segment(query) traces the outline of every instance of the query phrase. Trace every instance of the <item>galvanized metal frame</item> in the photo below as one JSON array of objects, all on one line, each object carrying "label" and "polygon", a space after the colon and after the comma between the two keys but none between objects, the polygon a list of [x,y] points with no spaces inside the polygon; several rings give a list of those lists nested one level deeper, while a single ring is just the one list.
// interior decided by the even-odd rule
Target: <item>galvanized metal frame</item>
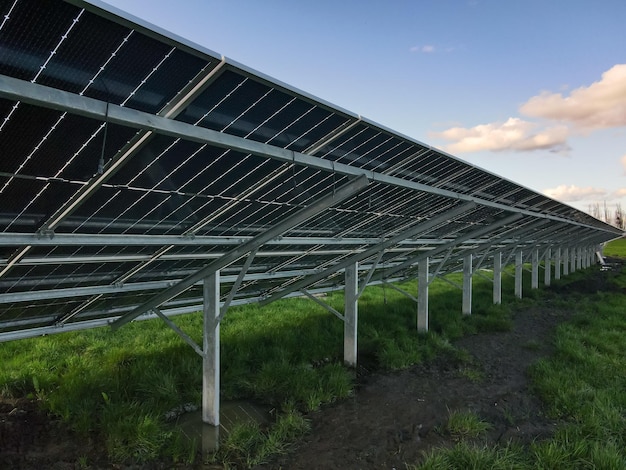
[{"label": "galvanized metal frame", "polygon": [[[515,295],[522,297],[523,254],[532,256],[533,287],[538,287],[539,253],[544,263],[544,284],[549,285],[554,262],[554,279],[573,271],[590,266],[598,245],[623,233],[585,214],[306,93],[96,1],[72,0],[74,23],[52,38],[56,47],[42,58],[34,78],[19,77],[0,57],[0,105],[8,103],[10,109],[0,125],[0,143],[4,126],[17,120],[25,107],[54,117],[52,127],[38,129],[31,151],[16,164],[8,157],[0,166],[0,178],[9,187],[19,186],[27,201],[15,197],[14,211],[0,214],[0,342],[107,325],[118,327],[130,321],[161,318],[203,358],[203,420],[219,425],[219,325],[229,306],[306,295],[344,321],[344,361],[354,367],[357,359],[358,300],[366,286],[418,279],[418,299],[396,286],[392,287],[417,302],[417,331],[428,331],[428,286],[436,277],[457,286],[444,275],[453,272],[464,272],[462,313],[471,314],[472,275],[484,276],[479,267],[493,258],[493,301],[501,303],[501,274],[515,255]],[[92,15],[123,29],[103,64],[82,74],[92,79],[77,89],[65,85],[44,86],[60,49],[82,39],[70,35],[76,21],[86,21]],[[139,35],[155,44],[154,64],[139,76],[130,78],[119,103],[84,96],[129,40]],[[61,170],[25,169],[47,139],[57,137],[56,127],[71,116],[88,135],[73,155],[59,151],[54,158],[63,163]],[[177,53],[195,64],[178,87],[155,90],[168,99],[150,112],[127,106],[159,70],[172,72],[168,60]],[[79,178],[65,171],[98,137],[104,137],[97,173]],[[202,349],[170,320],[171,316],[204,310],[204,328]],[[103,162],[107,130],[114,126],[133,136],[113,149]],[[328,306],[317,295],[343,289],[345,294],[344,314]],[[43,216],[33,211],[57,185],[63,188]],[[144,168],[133,168],[134,162],[153,150],[159,151]],[[216,111],[219,106],[233,113],[223,120]],[[240,100],[239,107],[228,104],[231,95]],[[124,195],[130,195],[128,204],[121,204]],[[162,165],[162,174],[150,174]]]}]

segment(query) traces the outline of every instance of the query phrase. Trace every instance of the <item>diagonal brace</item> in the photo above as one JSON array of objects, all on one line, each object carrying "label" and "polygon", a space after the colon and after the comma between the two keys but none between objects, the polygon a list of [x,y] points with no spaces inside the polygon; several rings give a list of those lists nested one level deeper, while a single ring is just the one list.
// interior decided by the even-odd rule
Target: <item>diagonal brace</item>
[{"label": "diagonal brace", "polygon": [[331,313],[338,317],[340,320],[345,321],[344,315],[343,315],[335,309],[305,289],[302,289],[301,292],[307,297],[315,302]]},{"label": "diagonal brace", "polygon": [[363,281],[361,286],[356,296],[358,300],[360,298],[364,291],[370,281],[373,274],[381,260],[384,254],[385,250],[383,248],[380,252],[376,259],[372,265],[368,273]]},{"label": "diagonal brace", "polygon": [[192,347],[197,354],[204,358],[205,354],[201,347],[190,337],[181,329],[169,318],[164,314],[156,306],[151,310],[160,318],[175,332],[190,346]]},{"label": "diagonal brace", "polygon": [[266,305],[285,296],[315,283],[347,267],[380,251],[395,245],[404,240],[416,235],[427,231],[448,220],[453,219],[463,213],[474,209],[476,205],[473,203],[468,203],[434,217],[428,221],[414,226],[385,241],[362,252],[353,255],[315,275],[300,280],[294,283],[260,302],[261,305]]},{"label": "diagonal brace", "polygon": [[236,293],[239,289],[242,283],[244,278],[248,271],[255,257],[258,250],[258,247],[252,250],[248,256],[235,282],[232,287],[230,292],[228,296],[225,300],[220,310],[220,313],[217,319],[218,324],[221,321],[228,309]]},{"label": "diagonal brace", "polygon": [[254,237],[247,242],[232,250],[176,284],[154,296],[130,312],[111,323],[112,329],[117,329],[142,314],[149,311],[183,292],[199,281],[222,268],[232,263],[251,251],[256,249],[267,242],[333,206],[358,193],[368,185],[368,178],[363,175],[346,184],[337,190],[295,213],[291,215],[265,232]]}]

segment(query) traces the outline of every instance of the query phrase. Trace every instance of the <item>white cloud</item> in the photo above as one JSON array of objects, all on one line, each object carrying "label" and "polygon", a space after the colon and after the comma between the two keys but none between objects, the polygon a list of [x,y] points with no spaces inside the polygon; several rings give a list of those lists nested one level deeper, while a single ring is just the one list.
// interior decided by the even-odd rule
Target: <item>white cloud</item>
[{"label": "white cloud", "polygon": [[606,200],[610,194],[605,189],[595,188],[590,186],[588,187],[579,187],[575,185],[560,185],[555,188],[551,188],[543,190],[543,193],[549,197],[553,198],[562,202],[571,202],[595,200]]},{"label": "white cloud", "polygon": [[580,130],[587,131],[596,129],[626,126],[626,64],[618,64],[602,74],[601,80],[593,83],[587,87],[582,87],[572,90],[567,97],[560,93],[545,92],[531,98],[520,107],[520,112],[531,117],[538,117],[572,124]]},{"label": "white cloud", "polygon": [[[453,127],[441,132],[434,132],[429,135],[434,138],[441,138],[451,143],[444,149],[452,153],[461,153],[487,150],[494,151],[522,151],[545,150],[558,153],[565,153],[570,149],[567,143],[568,136],[576,131],[584,133],[603,128],[626,127],[626,64],[617,64],[602,74],[602,78],[588,86],[575,89],[568,94],[545,92],[531,98],[519,108],[521,113],[533,117],[554,122],[552,126],[536,123],[515,117],[511,117],[505,122],[496,122],[478,125],[470,128]],[[626,173],[626,154],[621,160]]]},{"label": "white cloud", "polygon": [[431,45],[424,45],[422,46],[414,46],[410,48],[410,51],[413,52],[432,53],[435,52],[435,46]]},{"label": "white cloud", "polygon": [[558,152],[569,150],[566,143],[569,130],[564,126],[558,126],[536,131],[537,124],[516,118],[509,118],[505,123],[492,123],[479,125],[471,128],[454,127],[441,132],[430,133],[431,137],[443,139],[453,143],[444,148],[449,152],[454,153],[474,152],[486,150],[495,151],[513,150],[518,151],[547,150]]}]

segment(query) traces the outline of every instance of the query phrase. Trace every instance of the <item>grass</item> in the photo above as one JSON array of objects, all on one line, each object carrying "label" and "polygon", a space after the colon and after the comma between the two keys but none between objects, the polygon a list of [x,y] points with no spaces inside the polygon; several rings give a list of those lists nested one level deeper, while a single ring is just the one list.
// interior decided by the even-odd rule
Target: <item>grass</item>
[{"label": "grass", "polygon": [[450,411],[445,430],[454,437],[458,439],[473,438],[477,438],[483,435],[494,426],[483,420],[473,411]]},{"label": "grass", "polygon": [[608,243],[604,249],[604,255],[606,256],[622,258],[626,258],[626,238],[619,238],[621,239],[614,240]]},{"label": "grass", "polygon": [[[424,463],[420,465],[407,465],[407,470],[449,470],[453,469],[464,470],[515,470],[527,468],[523,450],[511,444],[495,447],[482,444],[470,443],[466,441],[462,441],[453,447],[444,451],[434,451],[429,453]],[[555,469],[566,467],[551,467]]]},{"label": "grass", "polygon": [[[556,352],[550,357],[538,361],[529,372],[536,390],[546,405],[548,414],[559,423],[553,438],[538,441],[525,447],[505,443],[495,445],[477,444],[466,439],[468,433],[458,432],[461,441],[451,448],[432,450],[419,465],[409,465],[408,469],[559,469],[563,468],[626,469],[626,353],[626,271],[610,275],[610,281],[619,288],[590,295],[572,295],[569,300],[561,300],[558,308],[568,308],[577,312],[573,319],[557,328],[555,340]],[[624,240],[610,243],[604,252],[613,257],[626,252]],[[480,421],[476,416],[455,417],[454,429],[468,422],[465,427],[471,429]],[[575,282],[583,274],[577,273],[560,282]],[[533,349],[538,346],[531,342],[524,346]]]},{"label": "grass", "polygon": [[210,458],[211,463],[224,463],[235,468],[250,468],[267,462],[269,457],[286,453],[290,448],[292,443],[309,431],[310,423],[299,413],[292,408],[288,408],[278,417],[277,421],[273,426],[263,429],[258,423],[240,423],[235,427],[221,444],[217,453],[213,454]]},{"label": "grass", "polygon": [[[120,462],[146,462],[166,456],[176,462],[193,462],[197,444],[181,438],[181,433],[164,420],[167,411],[189,402],[199,405],[201,401],[201,362],[199,357],[159,320],[130,324],[115,333],[101,329],[0,344],[0,394],[7,397],[29,396],[40,401],[42,406],[65,420],[80,434],[98,433],[104,441],[112,460]],[[270,429],[251,429],[248,424],[232,435],[223,447],[232,449],[217,454],[223,461],[252,462],[282,450],[301,431],[280,431],[282,423],[295,423],[297,416],[351,395],[354,389],[354,371],[343,366],[343,324],[323,309],[306,298],[278,301],[265,308],[253,305],[231,309],[221,323],[221,399],[250,399],[281,409],[289,409],[287,422],[279,415],[277,423]],[[359,354],[374,361],[379,368],[391,370],[404,368],[442,354],[461,356],[449,343],[452,339],[479,331],[511,328],[508,307],[491,305],[491,285],[481,278],[474,281],[474,314],[468,317],[460,314],[461,294],[444,282],[436,281],[430,287],[431,332],[424,334],[417,333],[415,303],[389,287],[368,287],[359,301]],[[175,318],[176,324],[201,343],[202,319],[200,313]],[[335,293],[324,299],[335,308],[342,311],[343,296]],[[415,282],[400,286],[416,296],[417,286]],[[247,442],[249,434],[256,434],[254,443]],[[451,275],[458,283],[461,275]]]},{"label": "grass", "polygon": [[[178,429],[165,422],[164,413],[184,403],[201,404],[201,361],[197,355],[159,320],[129,324],[115,333],[101,329],[0,344],[0,395],[7,397],[29,396],[40,401],[42,406],[66,420],[80,434],[96,433],[104,441],[111,459],[118,462],[149,462],[155,459],[169,459],[173,462],[194,462],[198,444],[184,439]],[[267,428],[246,424],[231,434],[213,459],[224,464],[247,466],[267,460],[270,455],[285,452],[293,441],[309,428],[302,414],[351,395],[354,389],[354,372],[343,366],[343,323],[306,298],[278,301],[264,308],[254,305],[230,309],[221,323],[221,399],[251,399],[282,410],[274,424]],[[425,334],[416,332],[416,308],[413,302],[396,291],[386,287],[368,287],[359,301],[359,354],[386,370],[400,369],[443,354],[462,359],[463,354],[452,347],[450,341],[461,336],[482,331],[505,331],[511,328],[510,309],[507,305],[514,301],[512,277],[503,276],[503,306],[491,305],[491,283],[476,276],[474,282],[473,315],[461,316],[461,292],[436,279],[430,286],[430,331]],[[202,320],[200,313],[175,318],[176,323],[200,344]],[[335,292],[324,300],[338,310],[343,310],[343,296]],[[539,295],[529,289],[529,275],[525,272],[524,287],[530,297]],[[400,286],[416,296],[417,287],[415,282]],[[458,283],[461,275],[449,275]],[[479,373],[467,372],[480,381]]]}]

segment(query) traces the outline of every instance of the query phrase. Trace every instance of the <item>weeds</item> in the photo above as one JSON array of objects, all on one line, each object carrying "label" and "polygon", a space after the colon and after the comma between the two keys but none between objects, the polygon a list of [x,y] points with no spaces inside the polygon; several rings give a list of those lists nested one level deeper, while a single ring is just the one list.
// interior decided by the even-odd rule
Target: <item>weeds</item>
[{"label": "weeds", "polygon": [[[540,360],[528,370],[536,390],[546,404],[549,415],[560,422],[553,438],[535,442],[528,447],[496,446],[478,446],[462,441],[450,449],[441,449],[429,452],[422,465],[408,468],[417,469],[505,468],[534,469],[588,468],[619,469],[626,468],[626,380],[626,312],[623,307],[626,303],[626,276],[623,272],[608,274],[609,282],[616,283],[606,291],[590,295],[573,295],[559,301],[558,308],[578,312],[571,320],[558,326],[555,337],[555,352],[551,357]],[[447,428],[452,435],[452,429],[473,429],[477,416],[465,416],[461,414],[450,417]],[[614,250],[605,250],[605,254],[626,256],[626,240],[621,240]],[[560,283],[579,283],[583,273],[576,273]],[[538,350],[541,344],[532,340],[522,345],[525,349]],[[512,426],[514,416],[505,412],[505,419]]]},{"label": "weeds", "polygon": [[475,412],[469,411],[450,411],[445,430],[454,437],[459,439],[470,438],[478,438],[492,428],[491,424],[481,419]]},{"label": "weeds", "polygon": [[481,470],[485,469],[496,470],[514,470],[527,468],[527,460],[522,448],[511,444],[493,447],[485,445],[472,444],[462,440],[450,449],[432,451],[426,455],[425,461],[421,465],[407,466],[407,470]]}]

